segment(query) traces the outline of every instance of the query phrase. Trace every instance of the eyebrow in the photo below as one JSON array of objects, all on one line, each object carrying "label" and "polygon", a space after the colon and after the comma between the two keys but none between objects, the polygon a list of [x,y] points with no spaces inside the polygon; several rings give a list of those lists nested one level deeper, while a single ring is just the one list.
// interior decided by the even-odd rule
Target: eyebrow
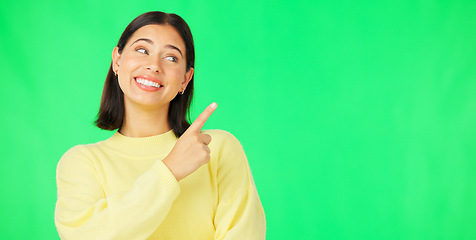
[{"label": "eyebrow", "polygon": [[[144,41],[150,44],[151,44],[155,43],[150,39],[146,38],[140,38],[136,40],[131,44],[131,46],[137,42],[140,41]],[[178,47],[177,47],[173,45],[169,44],[165,46],[165,48],[174,49],[178,51],[181,55],[183,58],[183,55],[181,51]]]}]

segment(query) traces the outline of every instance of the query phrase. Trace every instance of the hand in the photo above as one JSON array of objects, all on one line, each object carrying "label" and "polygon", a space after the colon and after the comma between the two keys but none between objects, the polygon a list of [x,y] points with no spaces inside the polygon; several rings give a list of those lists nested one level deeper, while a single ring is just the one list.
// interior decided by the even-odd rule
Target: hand
[{"label": "hand", "polygon": [[164,164],[168,167],[177,180],[179,181],[195,171],[201,166],[209,162],[210,156],[210,150],[207,145],[211,142],[211,135],[199,133],[207,120],[217,107],[217,103],[212,103],[204,110],[178,140],[168,156],[163,159]]}]

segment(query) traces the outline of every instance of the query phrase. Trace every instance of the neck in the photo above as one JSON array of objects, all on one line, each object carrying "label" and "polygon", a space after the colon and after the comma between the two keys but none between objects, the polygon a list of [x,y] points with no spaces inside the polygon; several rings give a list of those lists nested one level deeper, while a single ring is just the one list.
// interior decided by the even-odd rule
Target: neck
[{"label": "neck", "polygon": [[124,136],[133,137],[148,137],[156,135],[162,134],[171,130],[170,126],[168,122],[168,114],[169,104],[156,108],[148,108],[141,106],[134,106],[125,103],[125,115],[124,119],[123,124],[119,132]]}]

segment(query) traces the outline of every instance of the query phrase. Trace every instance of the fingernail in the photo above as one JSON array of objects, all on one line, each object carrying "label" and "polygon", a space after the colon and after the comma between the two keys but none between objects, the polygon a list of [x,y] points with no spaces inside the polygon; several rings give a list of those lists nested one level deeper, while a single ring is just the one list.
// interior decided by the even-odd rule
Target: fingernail
[{"label": "fingernail", "polygon": [[217,104],[218,103],[214,102],[210,105],[211,108],[216,109],[217,108]]}]

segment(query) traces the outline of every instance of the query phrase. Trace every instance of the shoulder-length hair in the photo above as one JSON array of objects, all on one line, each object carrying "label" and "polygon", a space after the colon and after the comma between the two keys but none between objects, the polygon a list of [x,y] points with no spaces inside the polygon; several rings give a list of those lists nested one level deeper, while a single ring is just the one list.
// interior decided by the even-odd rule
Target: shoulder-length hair
[{"label": "shoulder-length hair", "polygon": [[[131,36],[140,28],[147,25],[169,25],[175,28],[182,38],[185,44],[186,52],[186,70],[187,72],[194,67],[195,57],[194,45],[192,35],[189,27],[185,21],[179,16],[175,14],[171,14],[157,11],[153,11],[142,14],[136,18],[126,27],[119,40],[117,46],[120,54]],[[99,112],[95,123],[97,127],[106,130],[110,130],[121,129],[125,113],[124,100],[124,96],[113,70],[111,63],[104,85]],[[179,94],[171,101],[168,113],[168,121],[175,135],[179,137],[186,131],[190,124],[187,118],[193,95],[193,75],[183,95]]]}]

